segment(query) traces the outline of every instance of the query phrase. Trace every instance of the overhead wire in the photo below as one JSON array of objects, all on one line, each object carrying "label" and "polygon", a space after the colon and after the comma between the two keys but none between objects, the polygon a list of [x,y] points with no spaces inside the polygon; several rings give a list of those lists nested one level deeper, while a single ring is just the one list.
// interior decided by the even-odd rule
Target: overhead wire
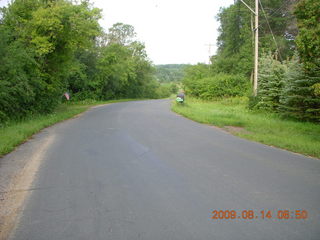
[{"label": "overhead wire", "polygon": [[[279,46],[275,38],[275,36],[269,22],[267,15],[263,6],[261,2],[261,0],[259,0],[260,7],[266,20],[269,30],[272,36],[272,38],[274,42],[278,52],[279,56],[282,62],[282,56],[279,47]],[[282,5],[282,6],[272,12],[272,15],[281,10],[285,7],[285,4]],[[230,50],[233,51],[239,47],[240,47],[241,43],[240,41],[235,47]],[[243,12],[236,9],[231,12]],[[259,24],[259,28],[262,28],[263,30],[263,24]]]},{"label": "overhead wire", "polygon": [[287,8],[287,4],[286,6],[287,2],[285,1],[284,1],[281,6],[277,9],[272,11],[269,15],[270,17],[274,15],[280,11],[281,10],[285,10],[283,9]]},{"label": "overhead wire", "polygon": [[270,31],[275,44],[278,51],[279,56],[281,61],[282,61],[282,58],[279,47],[274,35],[268,19],[262,4],[261,1],[262,0],[259,0],[260,5],[263,13],[265,17],[266,21]]}]

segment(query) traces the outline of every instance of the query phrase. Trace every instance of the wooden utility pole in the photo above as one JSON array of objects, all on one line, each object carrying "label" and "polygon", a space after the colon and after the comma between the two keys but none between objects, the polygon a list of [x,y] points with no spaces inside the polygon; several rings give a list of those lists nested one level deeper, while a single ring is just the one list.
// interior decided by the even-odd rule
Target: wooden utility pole
[{"label": "wooden utility pole", "polygon": [[258,32],[259,25],[259,0],[255,0],[255,11],[247,4],[242,0],[240,0],[255,16],[255,26],[254,30],[255,36],[255,42],[254,65],[254,71],[253,90],[253,95],[255,96],[257,95],[258,81],[258,58],[259,48],[258,50],[259,44],[259,38],[258,40],[259,34],[258,35],[259,31]]},{"label": "wooden utility pole", "polygon": [[211,47],[215,46],[215,44],[212,44],[208,43],[210,44],[205,44],[205,46],[208,46],[208,50],[209,58],[208,64],[210,65],[211,61]]},{"label": "wooden utility pole", "polygon": [[258,40],[259,34],[259,30],[258,32],[259,24],[258,25],[259,17],[259,8],[258,1],[260,0],[255,0],[255,37],[255,52],[254,69],[254,75],[253,92],[254,96],[257,96],[258,78],[258,58],[259,38]]}]

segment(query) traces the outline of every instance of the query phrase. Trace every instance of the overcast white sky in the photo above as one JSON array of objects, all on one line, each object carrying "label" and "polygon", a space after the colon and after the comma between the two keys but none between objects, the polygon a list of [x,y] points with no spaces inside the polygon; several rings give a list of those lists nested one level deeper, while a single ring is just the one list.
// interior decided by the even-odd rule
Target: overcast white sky
[{"label": "overcast white sky", "polygon": [[[208,62],[209,54],[207,44],[215,44],[218,34],[217,30],[219,26],[215,18],[218,12],[220,7],[228,6],[235,1],[233,0],[139,0],[91,0],[95,6],[103,9],[103,19],[100,23],[106,30],[115,23],[120,22],[133,25],[138,35],[138,39],[145,43],[147,52],[150,59],[156,64],[183,63],[189,63],[194,64],[200,62]],[[211,47],[211,55],[214,54],[216,47]],[[2,5],[8,0],[1,0],[0,5]]]}]

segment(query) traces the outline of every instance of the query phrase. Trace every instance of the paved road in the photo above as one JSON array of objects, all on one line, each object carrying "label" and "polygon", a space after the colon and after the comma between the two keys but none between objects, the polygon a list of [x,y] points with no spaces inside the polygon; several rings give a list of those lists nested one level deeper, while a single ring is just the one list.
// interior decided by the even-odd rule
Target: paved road
[{"label": "paved road", "polygon": [[[122,103],[118,103],[93,109],[78,118],[60,124],[53,127],[55,139],[46,154],[32,187],[32,193],[28,199],[16,230],[10,239],[19,240],[93,239],[128,240],[142,239],[149,240],[212,240],[235,239],[240,240],[261,239],[320,240],[320,161],[238,138],[216,128],[196,123],[170,112],[169,100],[153,100]],[[263,210],[287,209],[291,210],[306,209],[309,215],[307,220],[279,220],[275,219],[233,220],[213,220],[211,212],[215,210],[233,209],[239,211],[253,208],[257,213]]]}]

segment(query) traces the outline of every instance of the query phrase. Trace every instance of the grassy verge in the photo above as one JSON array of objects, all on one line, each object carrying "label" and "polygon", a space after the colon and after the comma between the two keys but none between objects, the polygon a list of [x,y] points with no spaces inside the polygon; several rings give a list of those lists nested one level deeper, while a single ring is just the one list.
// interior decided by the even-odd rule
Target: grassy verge
[{"label": "grassy verge", "polygon": [[72,103],[62,104],[56,109],[53,113],[45,115],[38,115],[32,116],[22,121],[16,122],[11,122],[0,128],[0,157],[12,151],[15,147],[24,142],[30,137],[34,134],[38,132],[42,129],[61,121],[68,119],[87,110],[89,107],[100,104],[137,100],[138,99],[123,99],[121,100],[114,100],[101,102],[95,101],[85,101]]},{"label": "grassy verge", "polygon": [[196,99],[188,98],[184,105],[172,104],[172,110],[186,117],[201,123],[211,124],[219,127],[234,126],[244,128],[239,131],[233,131],[232,134],[251,140],[256,141],[306,155],[320,158],[320,125],[315,123],[301,122],[283,119],[279,116],[277,114],[257,111],[251,111],[247,109],[247,98],[235,98],[209,102]]}]

